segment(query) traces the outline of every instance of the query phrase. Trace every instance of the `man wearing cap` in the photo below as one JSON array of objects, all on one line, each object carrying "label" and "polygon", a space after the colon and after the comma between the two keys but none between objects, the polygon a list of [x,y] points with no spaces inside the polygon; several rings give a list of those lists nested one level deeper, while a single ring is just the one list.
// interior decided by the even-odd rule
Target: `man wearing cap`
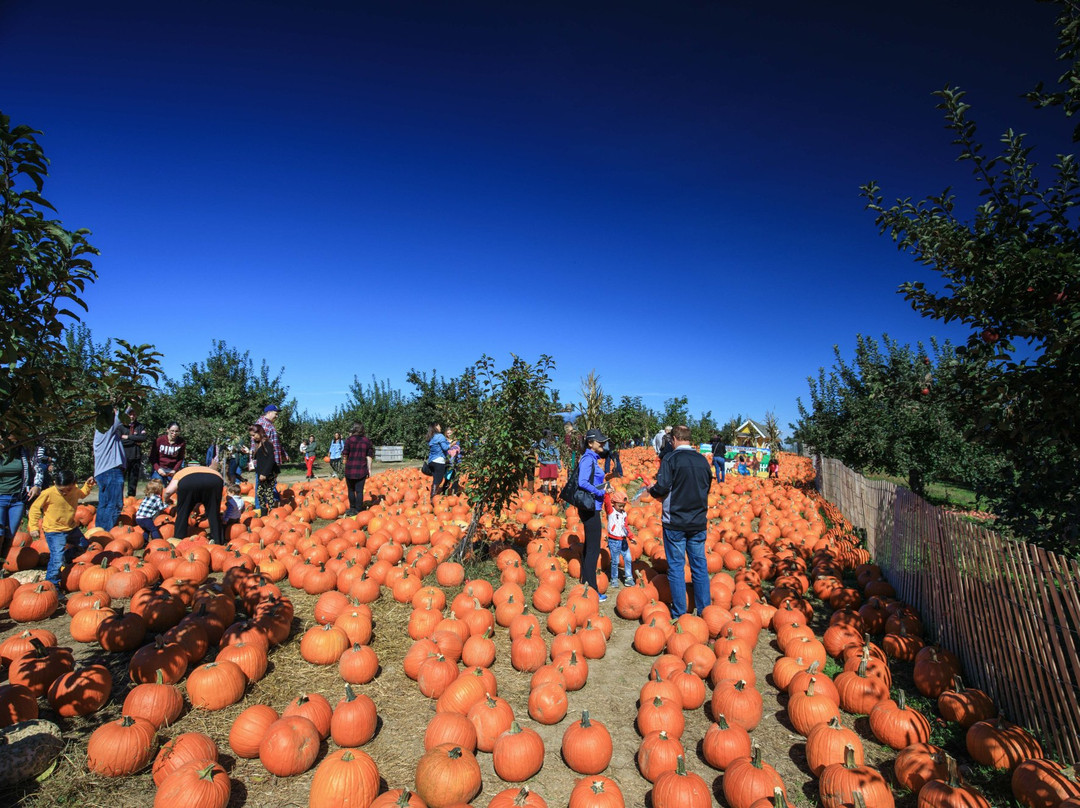
[{"label": "man wearing cap", "polygon": [[691,433],[687,426],[681,424],[672,431],[673,449],[662,459],[656,482],[648,489],[649,495],[662,500],[662,523],[665,554],[668,564],[667,575],[670,587],[672,604],[672,617],[677,618],[687,611],[684,563],[688,557],[691,570],[695,608],[699,615],[710,602],[709,578],[705,554],[705,543],[707,523],[708,495],[712,480],[712,474],[707,460],[690,444]]},{"label": "man wearing cap", "polygon": [[[279,414],[279,408],[273,404],[264,407],[264,414],[256,422],[264,431],[273,450],[275,463],[279,469],[283,462],[288,461],[288,455],[284,452],[277,432],[273,424]],[[275,504],[280,502],[280,495],[276,488],[276,476],[275,479],[267,481],[274,493]],[[256,447],[252,442],[249,448],[251,457],[255,456]]]}]

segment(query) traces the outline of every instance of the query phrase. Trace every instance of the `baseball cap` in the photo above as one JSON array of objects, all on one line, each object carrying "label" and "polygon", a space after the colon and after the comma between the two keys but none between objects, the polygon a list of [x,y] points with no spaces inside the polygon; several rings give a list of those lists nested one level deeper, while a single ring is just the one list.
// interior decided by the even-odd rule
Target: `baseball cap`
[{"label": "baseball cap", "polygon": [[608,438],[598,429],[591,429],[586,432],[585,439],[587,443],[589,442],[596,441],[602,444],[607,442]]},{"label": "baseball cap", "polygon": [[627,502],[627,496],[625,492],[621,491],[614,491],[611,495],[611,499],[612,503],[623,503]]},{"label": "baseball cap", "polygon": [[275,405],[271,404],[264,407],[264,413],[274,412],[278,412],[279,408]]}]

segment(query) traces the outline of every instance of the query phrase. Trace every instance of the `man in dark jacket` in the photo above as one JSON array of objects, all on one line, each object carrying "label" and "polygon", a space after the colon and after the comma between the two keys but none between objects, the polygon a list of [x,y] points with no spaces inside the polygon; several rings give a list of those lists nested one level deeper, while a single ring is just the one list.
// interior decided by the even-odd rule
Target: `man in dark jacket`
[{"label": "man in dark jacket", "polygon": [[704,551],[707,525],[708,495],[712,480],[712,474],[708,462],[690,443],[691,432],[687,426],[681,424],[672,430],[673,450],[662,459],[656,482],[648,490],[650,495],[662,501],[662,522],[665,553],[668,564],[667,574],[671,592],[673,619],[678,617],[687,611],[684,560],[689,557],[696,610],[699,615],[711,603],[708,571]]},{"label": "man in dark jacket", "polygon": [[125,477],[127,484],[127,496],[135,497],[137,485],[141,477],[143,455],[142,444],[147,440],[148,434],[144,425],[137,421],[137,414],[134,408],[129,407],[126,413],[127,423],[122,424],[120,430],[120,436],[125,456]]}]

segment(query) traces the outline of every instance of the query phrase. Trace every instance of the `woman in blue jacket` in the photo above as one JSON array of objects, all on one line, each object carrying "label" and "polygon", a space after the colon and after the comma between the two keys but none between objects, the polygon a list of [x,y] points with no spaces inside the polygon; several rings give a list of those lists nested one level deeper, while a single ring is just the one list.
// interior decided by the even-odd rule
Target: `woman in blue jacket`
[{"label": "woman in blue jacket", "polygon": [[450,447],[449,441],[442,432],[441,424],[435,422],[430,425],[428,436],[429,451],[428,462],[432,471],[432,479],[431,496],[432,500],[440,493],[442,487],[446,480],[446,473],[448,458],[447,454]]},{"label": "woman in blue jacket", "polygon": [[[578,508],[584,532],[584,555],[582,563],[581,582],[597,590],[597,568],[600,554],[601,536],[601,514],[604,496],[604,473],[598,462],[603,446],[608,440],[598,429],[590,429],[586,434],[584,440],[586,448],[582,455],[578,468],[577,487],[592,494],[594,499],[594,507],[590,510]],[[606,595],[600,594],[599,598],[601,602],[607,600]]]}]

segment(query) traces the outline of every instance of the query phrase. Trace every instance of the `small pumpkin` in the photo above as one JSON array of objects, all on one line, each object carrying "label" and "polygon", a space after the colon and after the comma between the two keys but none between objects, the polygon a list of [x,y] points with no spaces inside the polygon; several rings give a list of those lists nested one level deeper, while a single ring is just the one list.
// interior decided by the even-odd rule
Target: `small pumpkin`
[{"label": "small pumpkin", "polygon": [[124,716],[117,720],[101,725],[90,736],[87,747],[87,765],[91,772],[110,777],[130,775],[142,769],[150,762],[155,750],[156,727],[146,719],[129,716]]},{"label": "small pumpkin", "polygon": [[481,774],[479,765],[474,755],[462,747],[451,744],[440,744],[425,753],[418,762],[415,779],[417,793],[429,808],[444,808],[461,803],[467,803],[479,792],[481,785]]},{"label": "small pumpkin", "polygon": [[330,808],[334,806],[369,806],[379,791],[380,777],[378,769],[373,759],[363,751],[356,749],[342,749],[331,753],[320,763],[313,776],[310,788],[309,799],[309,808]]},{"label": "small pumpkin", "polygon": [[542,739],[536,731],[530,728],[523,728],[514,720],[509,729],[502,733],[494,743],[492,760],[494,768],[499,777],[508,782],[520,782],[528,779],[538,773],[543,766],[545,747]]},{"label": "small pumpkin", "polygon": [[582,712],[581,720],[570,724],[564,732],[561,749],[564,760],[571,769],[578,773],[592,775],[597,774],[607,768],[611,760],[613,749],[611,737],[605,725],[601,722],[590,719],[588,710]]},{"label": "small pumpkin", "polygon": [[269,726],[259,746],[259,757],[265,768],[271,773],[280,777],[293,776],[304,772],[311,768],[319,754],[321,739],[319,731],[309,718],[299,715],[292,715],[282,717]]}]

